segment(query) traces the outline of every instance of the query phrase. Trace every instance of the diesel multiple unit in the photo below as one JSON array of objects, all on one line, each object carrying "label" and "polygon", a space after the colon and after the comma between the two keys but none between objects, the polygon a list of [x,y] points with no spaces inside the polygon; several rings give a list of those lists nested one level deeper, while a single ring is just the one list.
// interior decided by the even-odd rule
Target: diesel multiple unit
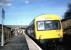
[{"label": "diesel multiple unit", "polygon": [[26,33],[30,36],[35,39],[41,43],[44,43],[46,41],[54,41],[59,40],[60,41],[63,37],[63,30],[61,20],[59,17],[59,16],[52,14],[42,14],[44,15],[40,15],[34,18],[34,19],[26,29]]}]

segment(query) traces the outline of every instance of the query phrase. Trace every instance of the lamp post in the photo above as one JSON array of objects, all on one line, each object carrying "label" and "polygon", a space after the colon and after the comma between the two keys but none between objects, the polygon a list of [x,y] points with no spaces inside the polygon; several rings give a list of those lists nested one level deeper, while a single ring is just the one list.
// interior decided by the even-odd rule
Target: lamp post
[{"label": "lamp post", "polygon": [[1,40],[1,46],[4,46],[5,41],[3,40],[5,40],[4,37],[4,29],[3,28],[5,16],[5,11],[4,7],[6,6],[10,6],[10,0],[0,0],[0,4],[2,11],[2,17],[1,15],[2,19],[2,29]]}]

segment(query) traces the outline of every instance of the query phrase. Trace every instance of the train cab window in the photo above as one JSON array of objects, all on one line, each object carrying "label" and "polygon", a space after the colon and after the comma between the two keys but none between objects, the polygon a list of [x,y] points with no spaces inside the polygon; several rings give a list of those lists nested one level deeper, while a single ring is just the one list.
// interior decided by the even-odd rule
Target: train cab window
[{"label": "train cab window", "polygon": [[46,21],[45,24],[45,28],[46,30],[49,29],[53,28],[51,22],[52,21]]},{"label": "train cab window", "polygon": [[38,30],[54,30],[62,28],[61,27],[60,25],[60,21],[56,20],[52,20],[48,21],[39,21],[37,22]]},{"label": "train cab window", "polygon": [[37,22],[38,30],[44,30],[45,29],[44,22],[45,21],[39,21]]},{"label": "train cab window", "polygon": [[45,30],[49,30],[56,29],[60,29],[60,22],[58,21],[45,21]]}]

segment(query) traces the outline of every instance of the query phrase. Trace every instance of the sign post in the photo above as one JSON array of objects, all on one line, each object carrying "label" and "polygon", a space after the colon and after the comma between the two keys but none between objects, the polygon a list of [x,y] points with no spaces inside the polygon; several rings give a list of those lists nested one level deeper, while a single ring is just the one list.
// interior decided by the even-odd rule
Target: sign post
[{"label": "sign post", "polygon": [[4,46],[4,31],[3,27],[5,16],[5,12],[4,7],[7,6],[11,6],[11,0],[0,0],[0,5],[2,9],[2,17],[1,15],[2,19],[2,29],[1,40],[1,46]]},{"label": "sign post", "polygon": [[2,31],[1,42],[1,46],[4,46],[4,33],[3,24],[4,24],[5,12],[4,8],[2,8]]}]

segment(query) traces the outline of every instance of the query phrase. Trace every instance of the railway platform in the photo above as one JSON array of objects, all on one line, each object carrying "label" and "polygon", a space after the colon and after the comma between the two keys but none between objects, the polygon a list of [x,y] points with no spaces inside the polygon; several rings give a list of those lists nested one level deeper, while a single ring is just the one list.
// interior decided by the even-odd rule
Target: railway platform
[{"label": "railway platform", "polygon": [[16,36],[15,36],[9,40],[9,41],[6,45],[2,47],[3,46],[0,46],[0,50],[41,50],[37,44],[25,34],[20,35]]}]

